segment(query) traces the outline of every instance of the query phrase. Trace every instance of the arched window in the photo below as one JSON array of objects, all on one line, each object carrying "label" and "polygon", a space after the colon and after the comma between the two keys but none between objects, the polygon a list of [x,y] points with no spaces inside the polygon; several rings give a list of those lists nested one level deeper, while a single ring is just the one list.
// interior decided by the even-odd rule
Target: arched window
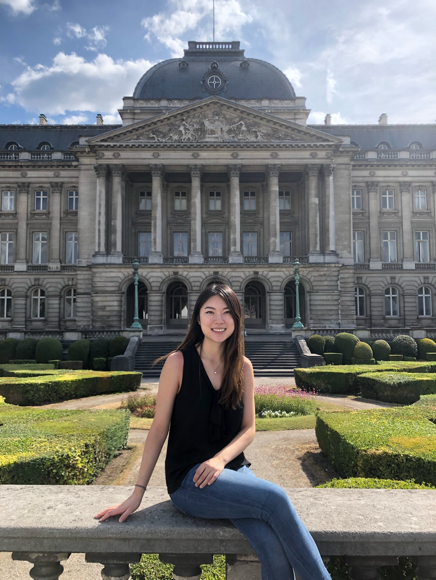
[{"label": "arched window", "polygon": [[393,287],[388,287],[385,291],[385,316],[390,317],[395,317],[399,316],[399,299],[398,292],[397,288]]},{"label": "arched window", "polygon": [[75,147],[79,146],[79,141],[74,141],[69,145],[70,149],[71,147]]},{"label": "arched window", "polygon": [[52,146],[47,142],[41,142],[37,147],[38,150],[43,151],[48,151],[52,150]]},{"label": "arched window", "polygon": [[425,286],[418,289],[418,315],[420,316],[427,317],[432,315],[431,293],[431,289]]},{"label": "arched window", "polygon": [[173,285],[170,291],[170,320],[180,320],[188,318],[188,294],[186,286],[182,283],[178,283]]},{"label": "arched window", "polygon": [[422,149],[422,144],[419,142],[415,142],[417,141],[413,142],[409,146],[411,150],[417,150]]},{"label": "arched window", "polygon": [[10,151],[15,151],[19,150],[19,145],[15,142],[11,142],[6,145],[6,149]]},{"label": "arched window", "polygon": [[362,317],[366,315],[365,300],[365,292],[364,288],[360,287],[355,287],[355,308],[356,316],[358,317]]},{"label": "arched window", "polygon": [[31,314],[32,318],[45,318],[45,292],[42,288],[38,288],[33,290],[32,295],[31,310]]},{"label": "arched window", "polygon": [[244,317],[247,318],[262,319],[262,292],[259,286],[255,283],[249,283],[245,289],[244,296]]},{"label": "arched window", "polygon": [[76,317],[76,289],[70,287],[65,293],[65,319],[71,319]]},{"label": "arched window", "polygon": [[378,144],[377,149],[382,150],[386,150],[391,148],[389,144],[386,142],[382,142]]},{"label": "arched window", "polygon": [[12,318],[12,291],[6,288],[0,288],[0,319],[8,318]]}]

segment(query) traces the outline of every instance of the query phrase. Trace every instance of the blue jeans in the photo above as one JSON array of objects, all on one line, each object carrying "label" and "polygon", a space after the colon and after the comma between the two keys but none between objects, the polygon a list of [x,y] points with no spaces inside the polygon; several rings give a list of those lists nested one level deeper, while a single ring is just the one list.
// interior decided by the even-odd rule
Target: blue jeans
[{"label": "blue jeans", "polygon": [[195,487],[193,479],[198,464],[188,473],[179,489],[171,495],[171,499],[176,508],[186,515],[206,519],[229,519],[241,532],[249,542],[258,556],[262,566],[262,580],[294,580],[294,570],[301,580],[332,580],[324,565],[314,540],[298,516],[286,493],[277,485],[256,477],[246,465],[235,471],[225,468],[214,483],[202,489]]}]

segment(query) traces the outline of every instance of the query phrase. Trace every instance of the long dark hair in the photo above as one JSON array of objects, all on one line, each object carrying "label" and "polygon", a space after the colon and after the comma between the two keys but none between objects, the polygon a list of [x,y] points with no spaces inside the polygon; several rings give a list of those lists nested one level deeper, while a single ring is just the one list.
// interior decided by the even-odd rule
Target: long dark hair
[{"label": "long dark hair", "polygon": [[[242,399],[243,385],[242,369],[244,362],[244,343],[242,323],[243,315],[241,304],[234,291],[227,285],[220,283],[212,283],[199,295],[195,304],[188,331],[184,339],[174,352],[194,346],[201,345],[204,339],[204,334],[198,322],[202,306],[213,296],[218,296],[222,298],[229,309],[235,325],[234,332],[226,340],[224,344],[224,366],[220,400],[220,404],[227,408],[236,408]],[[164,360],[173,353],[169,353],[157,361]]]}]

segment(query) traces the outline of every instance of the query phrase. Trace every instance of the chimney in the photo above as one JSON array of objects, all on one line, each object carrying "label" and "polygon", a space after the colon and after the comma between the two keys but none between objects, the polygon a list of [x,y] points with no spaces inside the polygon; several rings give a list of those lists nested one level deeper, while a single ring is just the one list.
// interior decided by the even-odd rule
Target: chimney
[{"label": "chimney", "polygon": [[39,117],[39,124],[42,125],[46,125],[47,123],[47,119],[45,115],[46,114],[40,114]]},{"label": "chimney", "polygon": [[331,125],[332,118],[331,114],[326,114],[324,122],[325,125]]},{"label": "chimney", "polygon": [[103,125],[103,118],[101,114],[97,114],[96,117],[96,124],[99,125]]},{"label": "chimney", "polygon": [[386,113],[382,113],[379,118],[379,121],[378,121],[380,125],[387,125],[388,123],[388,115]]}]

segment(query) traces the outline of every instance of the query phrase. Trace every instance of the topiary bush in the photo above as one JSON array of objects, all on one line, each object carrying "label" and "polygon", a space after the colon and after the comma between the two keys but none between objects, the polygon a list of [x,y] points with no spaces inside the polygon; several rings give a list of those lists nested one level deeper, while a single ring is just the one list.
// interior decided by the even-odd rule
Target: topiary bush
[{"label": "topiary bush", "polygon": [[7,364],[11,360],[15,358],[16,351],[17,345],[19,341],[13,338],[8,338],[0,341],[0,364]]},{"label": "topiary bush", "polygon": [[44,338],[39,340],[36,346],[36,359],[38,363],[48,363],[49,360],[62,360],[63,356],[63,348],[61,343],[59,340],[52,338]]},{"label": "topiary bush", "polygon": [[382,360],[386,361],[389,360],[389,356],[391,352],[391,348],[387,341],[383,340],[377,340],[373,343],[372,348],[374,357],[377,361]]},{"label": "topiary bush", "polygon": [[70,346],[68,350],[68,361],[82,361],[82,368],[88,368],[88,364],[90,349],[90,341],[85,339],[84,339],[73,342]]},{"label": "topiary bush", "polygon": [[394,338],[391,346],[392,354],[397,354],[409,357],[417,357],[418,353],[418,347],[416,341],[411,337],[407,335],[399,335]]},{"label": "topiary bush", "polygon": [[427,352],[426,358],[427,356],[427,361],[436,361],[436,353],[430,352],[428,354]]},{"label": "topiary bush", "polygon": [[100,338],[91,341],[90,350],[90,359],[91,361],[96,358],[108,358],[109,354],[110,340],[104,338]]},{"label": "topiary bush", "polygon": [[436,353],[436,342],[428,338],[423,338],[425,339],[420,339],[419,342],[417,340],[418,348],[418,355],[419,359],[426,360],[427,360],[427,353],[431,352],[432,353]]},{"label": "topiary bush", "polygon": [[114,357],[119,355],[123,355],[126,349],[129,342],[128,338],[121,336],[119,336],[111,340],[109,350],[109,356],[113,358]]},{"label": "topiary bush", "polygon": [[36,359],[12,359],[14,360],[10,361],[10,364],[20,365],[27,364],[37,364],[37,363]]},{"label": "topiary bush", "polygon": [[35,359],[36,347],[38,340],[31,338],[27,338],[18,342],[15,355],[17,359],[23,359],[21,360],[31,359]]},{"label": "topiary bush", "polygon": [[373,356],[373,352],[370,346],[367,344],[363,342],[358,342],[360,343],[357,343],[354,349],[353,355],[355,359],[370,360]]},{"label": "topiary bush", "polygon": [[93,359],[92,360],[92,366],[93,370],[98,371],[106,371],[107,369],[107,359],[104,357],[98,357]]},{"label": "topiary bush", "polygon": [[355,345],[360,342],[359,338],[352,334],[348,333],[340,333],[336,335],[335,340],[334,347],[335,345],[335,351],[343,354],[343,360],[344,364],[351,364],[353,356]]},{"label": "topiary bush", "polygon": [[324,351],[325,343],[325,338],[319,335],[315,334],[308,339],[307,343],[310,350],[312,354],[314,354],[323,355]]},{"label": "topiary bush", "polygon": [[70,360],[66,361],[59,361],[58,369],[62,369],[77,370],[82,370],[83,368],[83,362],[80,360]]},{"label": "topiary bush", "polygon": [[335,351],[334,342],[335,344],[335,337],[329,335],[324,337],[325,343],[324,348],[324,352],[329,353],[334,353]]},{"label": "topiary bush", "polygon": [[402,361],[403,359],[403,355],[399,354],[390,354],[389,357],[389,361]]},{"label": "topiary bush", "polygon": [[54,365],[54,369],[58,369],[59,367],[59,365],[61,361],[59,360],[50,360],[49,363]]},{"label": "topiary bush", "polygon": [[325,352],[323,356],[327,365],[342,365],[342,360],[343,356],[342,353],[329,352]]}]

